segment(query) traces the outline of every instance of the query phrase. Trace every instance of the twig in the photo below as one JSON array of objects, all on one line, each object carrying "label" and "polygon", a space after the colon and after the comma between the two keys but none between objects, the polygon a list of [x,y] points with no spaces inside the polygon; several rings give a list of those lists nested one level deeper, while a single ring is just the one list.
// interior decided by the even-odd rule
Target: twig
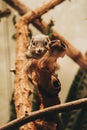
[{"label": "twig", "polygon": [[39,118],[41,118],[47,115],[50,115],[50,113],[58,113],[70,111],[75,109],[79,109],[84,107],[87,106],[87,98],[82,98],[84,99],[81,99],[74,101],[62,104],[49,107],[42,110],[36,111],[28,114],[28,112],[26,115],[12,121],[1,127],[0,126],[0,130],[9,130],[13,128],[20,127],[20,126],[25,124],[26,123],[33,121]]},{"label": "twig", "polygon": [[12,73],[16,74],[16,70],[12,68],[11,67],[10,72],[14,72]]}]

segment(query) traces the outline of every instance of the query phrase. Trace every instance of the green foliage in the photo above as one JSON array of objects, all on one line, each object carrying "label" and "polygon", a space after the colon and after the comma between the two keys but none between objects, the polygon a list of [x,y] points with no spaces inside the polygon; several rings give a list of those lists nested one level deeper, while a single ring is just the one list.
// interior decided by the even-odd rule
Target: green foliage
[{"label": "green foliage", "polygon": [[[87,130],[87,106],[86,108],[78,109],[80,110],[75,110],[68,112],[62,114],[62,117],[65,128],[65,130]],[[87,72],[83,71],[85,70],[79,69],[72,84],[68,95],[66,101],[67,102],[83,98],[87,96]]]}]

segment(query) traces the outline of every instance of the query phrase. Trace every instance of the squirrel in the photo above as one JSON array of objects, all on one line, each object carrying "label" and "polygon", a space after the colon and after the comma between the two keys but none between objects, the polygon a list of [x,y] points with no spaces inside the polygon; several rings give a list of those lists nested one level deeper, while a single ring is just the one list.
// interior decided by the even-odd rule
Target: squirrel
[{"label": "squirrel", "polygon": [[[43,57],[44,54],[48,51],[50,42],[49,36],[41,34],[33,36],[32,37],[27,47],[26,53],[25,54],[28,60],[29,58],[30,62],[31,63],[33,59],[41,59],[39,58]],[[33,87],[32,93],[31,106],[31,111],[33,111],[38,110],[40,105],[40,101],[37,89],[36,87]],[[28,73],[28,77],[31,82],[31,77]]]},{"label": "squirrel", "polygon": [[[49,37],[45,35],[36,35],[35,37],[34,35],[30,41],[29,45],[28,45],[26,53],[26,57],[29,59],[31,67],[30,66],[30,70],[28,67],[29,70],[33,72],[32,69],[33,68],[34,70],[36,66],[33,67],[32,64],[33,66],[33,59],[35,63],[35,60],[39,60],[44,56],[45,59],[45,55],[48,51],[52,51],[49,49],[51,49],[51,45],[54,50],[56,46],[54,48],[53,44],[57,43],[56,42],[60,45],[59,46],[61,50],[61,47],[65,49],[64,44],[62,44],[60,40],[58,40],[50,41]],[[35,87],[33,86],[32,98],[31,103],[32,109],[31,107],[32,111],[38,110],[40,107],[40,101],[38,92],[37,87]],[[52,79],[53,88],[54,86],[57,86],[55,87],[60,86],[60,82],[59,81],[57,77],[58,77],[58,74],[55,74],[55,70],[57,69],[58,71],[59,67],[57,64],[55,64],[53,72],[51,77]],[[29,81],[30,80],[33,84],[37,86],[37,81],[36,83],[33,79],[33,83],[32,80],[31,74],[29,74],[30,72],[28,74]],[[53,94],[53,91],[51,92],[49,89],[49,94]],[[53,51],[53,52],[50,53],[55,53],[55,54],[52,54],[56,56],[56,54],[57,53]],[[59,88],[58,92],[59,90],[60,92],[60,87]],[[53,89],[54,91],[55,90],[54,87]],[[47,67],[47,64],[46,65]]]}]

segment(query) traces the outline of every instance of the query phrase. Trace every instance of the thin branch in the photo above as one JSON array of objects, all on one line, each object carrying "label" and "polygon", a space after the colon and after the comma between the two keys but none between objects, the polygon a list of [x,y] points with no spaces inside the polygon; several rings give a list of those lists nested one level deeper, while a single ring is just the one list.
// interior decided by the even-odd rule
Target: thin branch
[{"label": "thin branch", "polygon": [[13,128],[20,127],[20,126],[25,124],[26,123],[33,121],[39,118],[41,118],[47,115],[50,115],[50,113],[58,113],[65,112],[73,110],[82,108],[86,106],[87,106],[87,98],[82,98],[84,99],[81,99],[74,101],[62,104],[49,107],[42,110],[36,111],[28,114],[28,112],[26,115],[12,121],[1,127],[0,126],[0,130],[9,130]]},{"label": "thin branch", "polygon": [[9,16],[11,14],[11,10],[9,9],[7,9],[3,11],[0,10],[0,18]]}]

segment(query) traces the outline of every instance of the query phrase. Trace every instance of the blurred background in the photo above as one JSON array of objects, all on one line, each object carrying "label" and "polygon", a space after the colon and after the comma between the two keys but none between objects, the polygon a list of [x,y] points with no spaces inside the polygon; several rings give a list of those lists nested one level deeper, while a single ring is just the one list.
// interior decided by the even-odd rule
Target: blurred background
[{"label": "blurred background", "polygon": [[[9,71],[11,68],[15,68],[15,52],[16,40],[15,40],[12,38],[16,31],[12,20],[15,14],[16,15],[18,20],[19,18],[19,16],[17,12],[9,6],[2,0],[0,2],[0,10],[5,10],[6,8],[10,8],[12,11],[10,16],[9,17],[5,17],[0,20],[0,125],[4,124],[5,123],[9,120],[10,110],[10,101],[12,97],[13,87],[14,89],[14,78],[15,78],[14,74]],[[77,48],[78,48],[84,55],[87,50],[87,0],[64,0],[66,1],[57,6],[41,17],[48,23],[49,23],[51,19],[53,19],[55,24],[53,28],[68,40],[71,44]],[[61,67],[58,74],[60,80],[62,85],[62,88],[60,94],[60,98],[62,103],[65,102],[66,98],[72,83],[79,68],[79,66],[67,56],[66,56],[63,58],[58,60],[58,64],[59,63]],[[49,0],[19,0],[31,9],[34,10],[34,9],[39,7]],[[40,34],[40,32],[30,24],[30,28],[32,31],[33,35]]]}]

